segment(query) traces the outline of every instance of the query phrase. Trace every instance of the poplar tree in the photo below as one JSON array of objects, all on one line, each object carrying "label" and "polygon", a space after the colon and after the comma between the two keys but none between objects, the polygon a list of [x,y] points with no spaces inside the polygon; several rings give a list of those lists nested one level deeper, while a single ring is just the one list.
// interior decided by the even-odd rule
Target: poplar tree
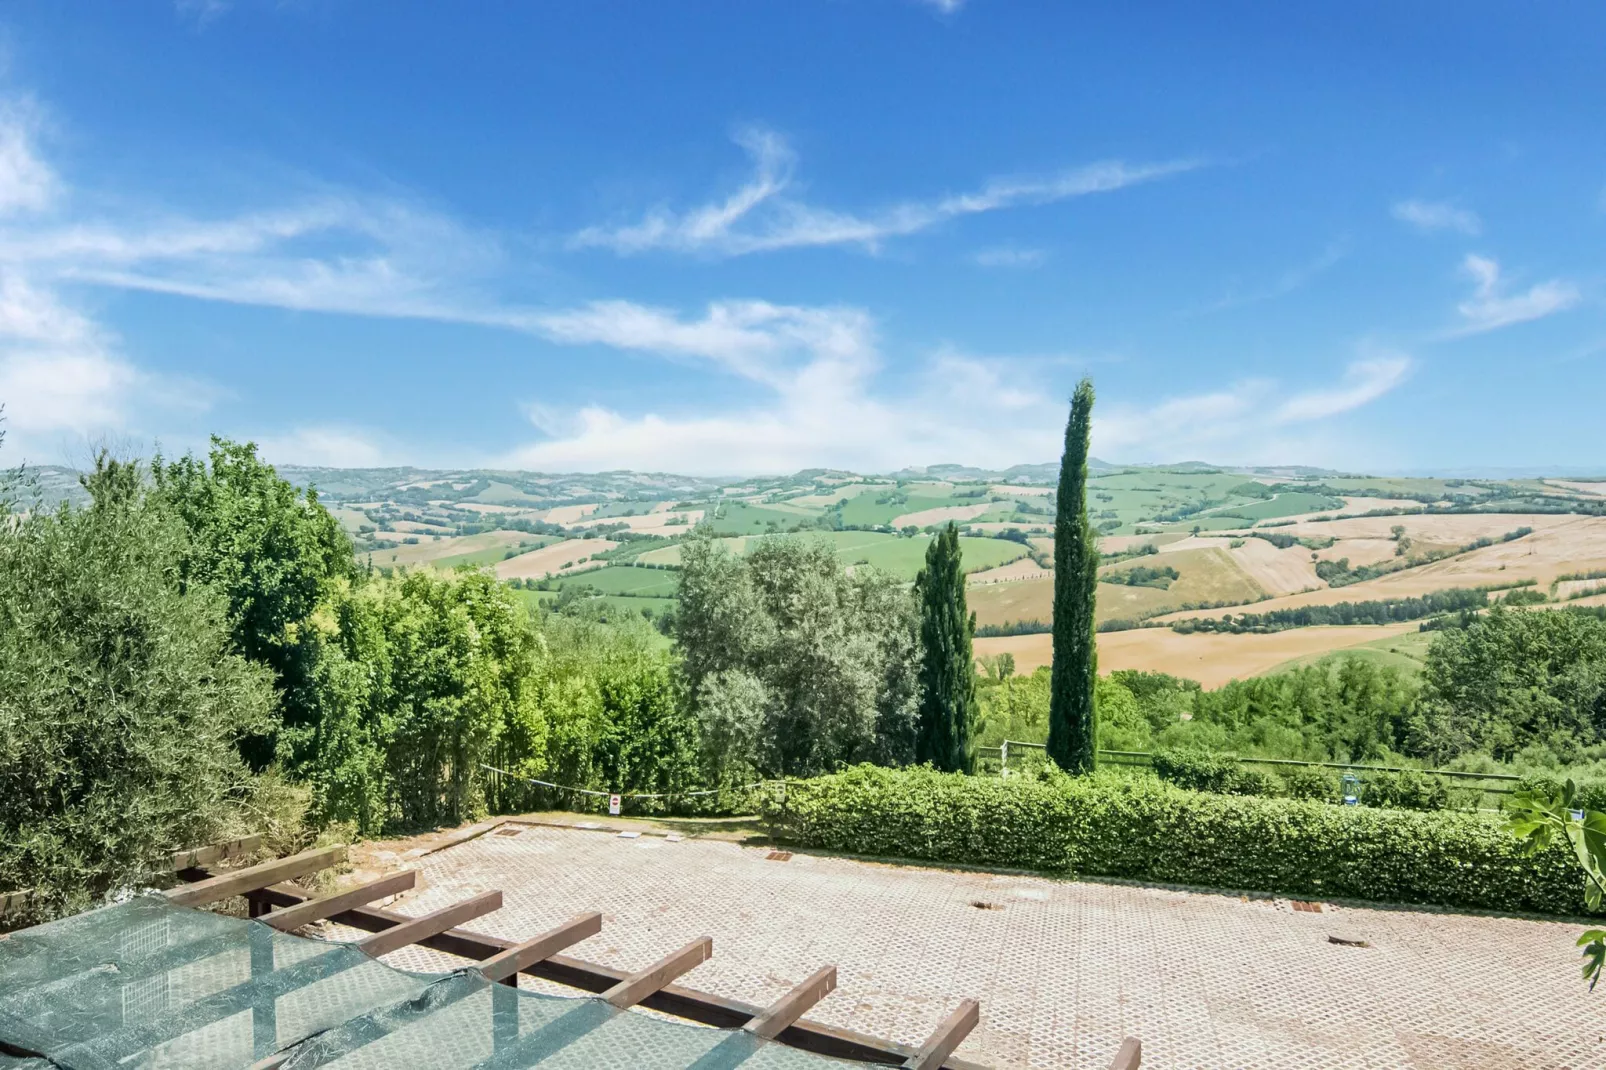
[{"label": "poplar tree", "polygon": [[1099,553],[1088,515],[1086,482],[1094,390],[1090,379],[1084,378],[1076,388],[1068,421],[1058,490],[1054,556],[1054,588],[1048,754],[1061,769],[1077,775],[1091,771],[1096,763],[1096,713],[1094,700],[1096,677],[1095,606]]},{"label": "poplar tree", "polygon": [[951,521],[928,546],[925,565],[915,582],[920,601],[923,659],[920,672],[921,689],[914,759],[943,771],[972,773],[974,769],[973,730],[977,711],[972,646],[975,618],[968,613],[957,526]]}]

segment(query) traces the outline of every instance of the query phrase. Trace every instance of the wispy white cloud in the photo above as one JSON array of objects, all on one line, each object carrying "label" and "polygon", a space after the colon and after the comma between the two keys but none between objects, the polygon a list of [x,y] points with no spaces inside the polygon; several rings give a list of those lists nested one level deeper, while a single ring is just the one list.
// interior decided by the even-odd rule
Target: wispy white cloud
[{"label": "wispy white cloud", "polygon": [[308,426],[295,428],[285,433],[264,436],[256,439],[260,456],[272,463],[327,467],[376,467],[398,463],[394,452],[375,435],[358,429],[336,426]]},{"label": "wispy white cloud", "polygon": [[[576,324],[553,332],[570,342],[599,344],[674,360],[700,359],[765,389],[756,401],[709,411],[625,413],[596,404],[565,410],[544,401],[530,406],[530,418],[544,437],[498,459],[497,464],[544,469],[650,468],[709,474],[777,473],[824,465],[879,472],[944,459],[999,466],[1057,456],[1065,415],[1064,389],[1044,372],[1060,363],[976,357],[945,348],[925,361],[923,374],[901,386],[884,381],[873,319],[861,309],[776,306],[758,302],[722,302],[689,319],[669,311],[613,302],[580,310]],[[1399,354],[1365,354],[1333,385],[1289,393],[1262,379],[1144,407],[1116,404],[1102,407],[1094,430],[1097,447],[1121,458],[1174,460],[1195,453],[1225,460],[1270,460],[1278,447],[1297,447],[1305,430],[1376,400],[1403,381],[1411,362]]]},{"label": "wispy white cloud", "polygon": [[1347,253],[1347,242],[1335,241],[1312,260],[1286,271],[1272,283],[1257,289],[1231,293],[1197,311],[1202,312],[1216,312],[1260,303],[1288,295],[1300,289],[1341,261]]},{"label": "wispy white cloud", "polygon": [[1510,294],[1503,293],[1499,263],[1491,257],[1469,254],[1462,261],[1462,270],[1474,283],[1473,295],[1456,306],[1464,322],[1451,333],[1463,335],[1486,332],[1514,324],[1540,319],[1565,310],[1578,303],[1582,295],[1574,284],[1558,279],[1537,283],[1522,293]]},{"label": "wispy white cloud", "polygon": [[1286,394],[1275,381],[1262,378],[1246,379],[1217,390],[1168,398],[1147,407],[1115,403],[1096,415],[1093,446],[1100,455],[1134,461],[1175,461],[1181,459],[1207,459],[1223,463],[1288,463],[1292,458],[1318,464],[1323,458],[1312,454],[1331,450],[1322,422],[1367,406],[1393,390],[1407,378],[1413,363],[1405,354],[1366,352],[1346,367],[1338,383]]},{"label": "wispy white cloud", "polygon": [[29,101],[23,99],[0,103],[0,217],[23,211],[39,211],[49,206],[58,192],[58,181],[53,171],[36,153],[35,140],[40,124],[39,110]]},{"label": "wispy white cloud", "polygon": [[1443,202],[1431,202],[1413,199],[1397,202],[1390,208],[1393,217],[1422,231],[1452,231],[1471,236],[1479,234],[1482,228],[1481,220],[1475,212]]},{"label": "wispy white cloud", "polygon": [[933,8],[945,15],[951,15],[957,13],[968,0],[919,0],[920,3]]},{"label": "wispy white cloud", "polygon": [[1108,160],[1041,177],[996,178],[972,192],[922,201],[907,201],[864,214],[813,206],[787,194],[794,184],[797,157],[780,134],[761,128],[746,128],[735,135],[753,163],[753,175],[725,198],[683,211],[657,207],[636,223],[587,227],[570,238],[571,248],[602,247],[623,255],[655,250],[734,256],[791,248],[855,245],[874,252],[888,239],[915,234],[955,218],[1020,206],[1038,205],[1122,188],[1196,169],[1201,161],[1183,160],[1139,164]]},{"label": "wispy white cloud", "polygon": [[1341,382],[1328,387],[1296,394],[1283,402],[1274,410],[1270,422],[1284,424],[1323,419],[1361,407],[1387,394],[1404,381],[1413,366],[1410,357],[1395,353],[1379,353],[1353,362],[1347,368]]},{"label": "wispy white cloud", "polygon": [[1037,248],[1025,248],[1005,245],[982,249],[972,254],[971,259],[978,266],[990,268],[1029,268],[1039,266],[1047,260],[1048,254],[1046,250]]}]

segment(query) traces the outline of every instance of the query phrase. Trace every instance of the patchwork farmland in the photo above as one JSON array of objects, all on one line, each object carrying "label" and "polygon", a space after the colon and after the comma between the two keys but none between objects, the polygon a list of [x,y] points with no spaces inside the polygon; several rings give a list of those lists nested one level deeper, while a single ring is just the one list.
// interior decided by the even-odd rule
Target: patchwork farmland
[{"label": "patchwork farmland", "polygon": [[[1606,483],[1582,479],[1489,480],[1353,476],[1296,469],[1222,469],[1201,465],[1134,467],[1095,465],[1089,480],[1090,515],[1105,554],[1096,613],[1101,635],[1102,668],[1185,669],[1201,682],[1250,675],[1337,651],[1364,652],[1419,625],[1301,627],[1274,634],[1178,633],[1174,625],[1341,603],[1413,598],[1449,590],[1488,589],[1493,600],[1521,586],[1556,604],[1588,604],[1606,593]],[[1052,559],[1056,472],[1052,466],[1025,466],[1002,473],[949,466],[873,477],[831,470],[740,482],[651,474],[541,475],[522,472],[294,469],[289,476],[315,486],[376,568],[488,567],[535,603],[667,617],[675,605],[681,542],[694,530],[709,531],[732,554],[746,554],[767,538],[800,537],[826,541],[849,569],[875,568],[912,583],[937,528],[958,524],[980,654],[1010,652],[1023,670],[1046,660],[1053,591]]]}]

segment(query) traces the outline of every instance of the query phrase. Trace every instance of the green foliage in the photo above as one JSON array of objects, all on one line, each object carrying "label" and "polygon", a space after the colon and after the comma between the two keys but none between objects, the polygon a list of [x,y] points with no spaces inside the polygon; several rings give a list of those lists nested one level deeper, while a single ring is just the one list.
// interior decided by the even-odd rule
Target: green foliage
[{"label": "green foliage", "polygon": [[[245,657],[270,667],[281,693],[282,720],[293,726],[311,724],[316,718],[312,663],[304,624],[339,581],[355,574],[351,542],[311,489],[304,496],[255,455],[255,447],[215,437],[207,460],[190,455],[168,463],[157,457],[152,466],[156,502],[176,515],[190,534],[179,557],[178,575],[181,586],[210,585],[227,598],[234,648]],[[264,767],[274,756],[275,734],[270,724],[265,732],[243,741],[242,750],[255,767]]]},{"label": "green foliage", "polygon": [[37,917],[84,909],[109,891],[144,884],[170,851],[244,832],[251,780],[235,751],[235,740],[270,721],[274,698],[270,674],[233,652],[228,602],[209,586],[179,587],[172,581],[185,552],[185,531],[143,493],[140,470],[102,457],[85,484],[93,498],[89,507],[38,511],[0,522],[0,889],[35,888],[29,911]]},{"label": "green foliage", "polygon": [[957,526],[950,522],[927,547],[925,568],[918,574],[914,588],[920,604],[921,665],[914,760],[929,763],[943,771],[973,773],[975,760],[973,736],[977,707],[971,638],[975,619],[966,609],[965,584]]},{"label": "green foliage", "polygon": [[1407,727],[1407,751],[1438,761],[1476,750],[1507,761],[1532,744],[1541,744],[1560,756],[1601,741],[1606,727],[1606,620],[1567,609],[1547,611],[1508,610],[1498,605],[1465,629],[1445,630],[1435,635],[1423,672],[1423,693]]},{"label": "green foliage", "polygon": [[1184,749],[1165,749],[1153,752],[1152,762],[1155,773],[1163,780],[1189,790],[1225,793],[1235,791],[1240,768],[1236,755]]},{"label": "green foliage", "polygon": [[[916,604],[910,590],[874,568],[857,568],[849,575],[829,542],[808,539],[766,538],[741,558],[727,553],[718,541],[699,534],[683,543],[679,610],[674,631],[687,691],[701,719],[712,686],[723,718],[742,708],[748,721],[739,729],[725,725],[714,737],[747,741],[745,750],[714,763],[741,776],[810,775],[864,759],[901,763],[913,760],[919,648]],[[741,673],[762,686],[757,689],[731,673]]]},{"label": "green foliage", "polygon": [[1416,695],[1415,683],[1396,669],[1360,659],[1343,658],[1286,672],[1231,682],[1216,690],[1193,693],[1190,721],[1175,723],[1157,736],[1160,745],[1234,751],[1245,755],[1327,761],[1387,761],[1400,752]]},{"label": "green foliage", "polygon": [[1416,597],[1311,605],[1260,613],[1225,614],[1220,618],[1192,618],[1175,622],[1171,627],[1179,633],[1210,632],[1237,634],[1247,632],[1264,633],[1302,627],[1319,626],[1393,623],[1483,607],[1488,601],[1487,592],[1481,589],[1455,588]]},{"label": "green foliage", "polygon": [[[1529,855],[1552,853],[1564,845],[1573,856],[1584,877],[1584,898],[1588,911],[1599,913],[1606,890],[1606,814],[1592,809],[1582,809],[1584,803],[1577,798],[1573,783],[1568,780],[1558,793],[1543,795],[1527,793],[1514,796],[1509,817],[1509,829],[1523,844]],[[1606,965],[1606,930],[1590,929],[1578,938],[1576,945],[1583,948],[1583,974],[1592,992]]]},{"label": "green foliage", "polygon": [[1161,589],[1168,589],[1171,583],[1180,578],[1180,573],[1172,566],[1160,566],[1151,568],[1146,566],[1136,566],[1130,568],[1109,573],[1101,578],[1101,582],[1130,586],[1140,586]]},{"label": "green foliage", "polygon": [[995,779],[861,766],[838,775],[788,785],[785,795],[765,798],[763,815],[777,838],[807,847],[875,856],[1102,876],[1299,896],[1570,914],[1583,904],[1583,882],[1562,847],[1528,854],[1491,815],[1450,811],[1422,813],[1186,791],[1153,779],[1100,774],[1075,779],[1051,772],[1042,778]]},{"label": "green foliage", "polygon": [[1097,734],[1095,692],[1097,654],[1095,639],[1095,605],[1100,557],[1088,517],[1087,489],[1088,459],[1094,391],[1090,379],[1083,379],[1076,388],[1066,429],[1057,500],[1054,577],[1052,682],[1048,754],[1061,768],[1078,773],[1090,771],[1096,763]]}]

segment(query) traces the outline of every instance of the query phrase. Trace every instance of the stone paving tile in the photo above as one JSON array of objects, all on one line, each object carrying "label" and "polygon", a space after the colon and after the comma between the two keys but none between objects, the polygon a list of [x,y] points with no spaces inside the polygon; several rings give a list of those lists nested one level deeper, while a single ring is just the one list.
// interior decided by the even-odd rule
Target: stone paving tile
[{"label": "stone paving tile", "polygon": [[[604,911],[604,931],[575,947],[573,954],[622,969],[637,969],[703,934],[714,937],[714,957],[685,978],[688,985],[762,1006],[828,962],[839,966],[839,987],[809,1017],[915,1045],[965,996],[982,1000],[982,1022],[958,1054],[999,1068],[1104,1067],[1127,1034],[1143,1039],[1146,1067],[1210,1070],[1575,1070],[1606,1067],[1606,1027],[1578,974],[1575,924],[1462,915],[1341,908],[1324,903],[1321,915],[1294,911],[1288,902],[1110,884],[884,865],[796,853],[787,862],[766,860],[769,851],[704,840],[622,839],[604,832],[533,826],[514,836],[485,836],[418,860],[421,888],[394,906],[406,913],[425,913],[480,891],[500,888],[505,906],[471,927],[510,939],[522,939],[589,909]],[[387,957],[402,968],[439,969],[453,964],[449,957],[411,947]],[[1367,949],[1331,944],[1329,934],[1371,942]],[[573,991],[524,978],[524,986],[571,996]]]}]

